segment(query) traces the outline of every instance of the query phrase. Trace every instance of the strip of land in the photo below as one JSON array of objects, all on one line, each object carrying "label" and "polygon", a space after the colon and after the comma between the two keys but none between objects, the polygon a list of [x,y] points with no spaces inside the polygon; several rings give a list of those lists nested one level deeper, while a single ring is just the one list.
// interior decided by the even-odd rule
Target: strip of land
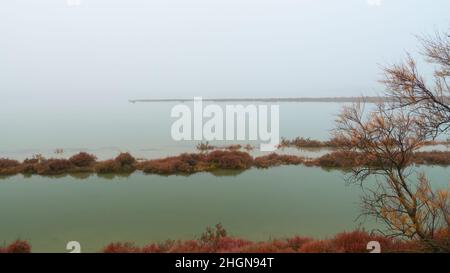
[{"label": "strip of land", "polygon": [[[223,170],[247,170],[253,168],[266,168],[284,165],[302,165],[310,167],[320,167],[328,169],[350,170],[354,167],[363,166],[383,166],[384,162],[374,158],[369,158],[361,153],[348,151],[334,151],[316,158],[308,158],[300,156],[273,153],[263,156],[253,157],[247,152],[236,150],[215,150],[197,153],[184,153],[180,155],[150,160],[137,160],[128,153],[122,153],[113,159],[98,162],[95,156],[84,152],[79,153],[67,159],[35,157],[20,162],[16,160],[3,158],[0,159],[0,175],[7,176],[20,174],[27,175],[57,175],[79,173],[118,174],[129,174],[135,171],[141,171],[147,174],[169,175],[178,174],[188,175],[200,172],[213,172]],[[433,165],[450,166],[450,151],[430,151],[428,152],[416,152],[410,164],[423,165]]]},{"label": "strip of land", "polygon": [[[360,97],[283,97],[261,98],[202,98],[202,101],[211,102],[335,102],[342,103],[359,102],[376,103],[389,101],[387,97],[362,96]],[[192,98],[151,98],[147,99],[130,99],[129,103],[148,102],[189,102],[195,100]]]},{"label": "strip of land", "polygon": [[[347,144],[337,138],[332,138],[328,140],[324,141],[317,140],[309,138],[297,137],[293,139],[282,138],[278,148],[300,148],[298,149],[305,148],[343,148]],[[432,140],[424,142],[422,146],[430,146],[443,145],[450,146],[450,139],[446,140]],[[204,146],[199,146],[202,147]]]}]

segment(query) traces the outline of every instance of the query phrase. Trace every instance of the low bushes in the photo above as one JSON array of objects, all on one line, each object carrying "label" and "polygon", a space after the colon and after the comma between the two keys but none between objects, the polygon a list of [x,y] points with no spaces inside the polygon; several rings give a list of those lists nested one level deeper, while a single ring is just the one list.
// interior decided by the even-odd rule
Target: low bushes
[{"label": "low bushes", "polygon": [[[371,234],[361,230],[339,233],[330,238],[324,239],[315,239],[307,237],[296,236],[284,239],[272,239],[267,241],[255,242],[230,236],[222,226],[219,224],[213,228],[209,228],[195,240],[169,240],[159,243],[150,243],[141,247],[129,242],[120,242],[110,243],[99,251],[106,253],[368,253],[367,244],[371,241],[376,241],[380,244],[381,252],[386,253],[419,252],[433,252],[432,248],[427,248],[424,244],[417,240],[402,240],[383,236],[376,234]],[[31,245],[25,241],[18,240],[8,245],[0,248],[0,253],[31,253]],[[442,250],[446,252],[450,252],[450,235],[447,230],[440,230],[435,237],[435,243],[440,245]]]},{"label": "low bushes", "polygon": [[248,153],[237,151],[213,151],[209,153],[190,154],[185,153],[177,156],[160,159],[150,160],[140,163],[138,168],[146,173],[165,174],[184,173],[189,174],[202,171],[213,171],[217,169],[231,169],[240,170],[252,167],[253,159]]},{"label": "low bushes", "polygon": [[21,170],[21,163],[18,161],[4,158],[0,158],[0,175],[13,175],[20,172]]},{"label": "low bushes", "polygon": [[136,168],[135,163],[136,163],[136,159],[128,153],[120,153],[115,159],[98,162],[96,163],[94,167],[94,171],[101,174],[116,173],[129,173],[133,172]]},{"label": "low bushes", "polygon": [[[389,162],[382,162],[374,158],[373,159],[365,157],[360,153],[351,151],[335,151],[322,156],[307,162],[307,165],[319,166],[321,167],[334,168],[347,169],[352,167],[365,166],[381,166],[384,164],[389,164]],[[450,151],[432,151],[428,152],[415,152],[413,160],[410,164],[414,163],[421,165],[437,165],[446,166],[450,165]]]},{"label": "low bushes", "polygon": [[223,169],[247,169],[251,167],[253,163],[253,158],[249,154],[245,152],[235,151],[223,151],[217,150],[219,151],[214,151],[208,154],[206,161],[211,164],[214,164],[216,168]]},{"label": "low bushes", "polygon": [[[293,139],[282,138],[279,145],[280,148],[288,147],[301,148],[329,148],[333,149],[346,147],[349,143],[344,140],[337,137],[333,137],[328,140],[324,141],[317,140],[309,138],[297,137]],[[450,140],[446,140],[440,141],[435,140],[433,141],[428,141],[424,142],[424,146],[443,145],[450,145]]]},{"label": "low bushes", "polygon": [[114,159],[121,167],[132,166],[136,161],[136,159],[128,153],[121,153]]},{"label": "low bushes", "polygon": [[[160,159],[149,160],[140,162],[135,162],[134,167],[146,173],[167,175],[180,173],[189,174],[205,171],[226,170],[243,170],[251,168],[254,163],[253,157],[246,152],[234,150],[215,150],[207,153],[184,153],[180,155],[168,157]],[[100,162],[97,165],[96,171],[101,173],[118,171],[116,169],[118,166],[113,162],[120,163],[119,157],[124,158],[120,156],[113,161]],[[290,156],[281,156],[287,163]],[[129,164],[131,161],[127,161]]]},{"label": "low bushes", "polygon": [[20,240],[16,240],[16,241],[4,247],[0,247],[0,253],[31,253],[31,246],[28,242]]},{"label": "low bushes", "polygon": [[177,173],[193,173],[201,170],[205,170],[205,168],[200,168],[203,164],[205,156],[201,154],[181,154],[183,155],[173,157],[169,157],[165,158],[146,161],[142,163],[140,168],[146,173],[165,174],[165,175]]},{"label": "low bushes", "polygon": [[136,159],[128,153],[122,153],[112,160],[101,161],[97,161],[95,156],[84,152],[80,152],[67,159],[46,159],[41,156],[36,156],[30,159],[26,159],[21,163],[15,160],[7,159],[0,159],[0,175],[14,175],[20,173],[30,175],[30,174],[47,175],[56,175],[74,173],[90,173],[95,172],[103,174],[106,173],[128,173],[133,172],[136,168]]},{"label": "low bushes", "polygon": [[98,162],[95,166],[94,168],[95,172],[102,174],[111,173],[115,173],[120,171],[121,165],[114,160],[105,160],[107,161]]},{"label": "low bushes", "polygon": [[41,162],[37,164],[35,164],[34,169],[36,173],[36,174],[43,175],[54,175],[63,174],[69,172],[73,167],[73,165],[69,160],[65,159],[49,159]]},{"label": "low bushes", "polygon": [[450,152],[446,151],[431,151],[429,152],[416,152],[415,155],[414,160],[416,164],[437,165],[443,165],[445,166],[450,165]]},{"label": "low bushes", "polygon": [[292,155],[280,155],[275,153],[271,153],[271,154],[264,156],[256,157],[254,160],[254,166],[258,168],[267,168],[275,166],[284,165],[298,165],[304,163],[304,158]]},{"label": "low bushes", "polygon": [[96,162],[96,158],[95,156],[84,152],[81,152],[77,154],[68,159],[74,165],[78,167],[87,167],[92,165]]},{"label": "low bushes", "polygon": [[251,241],[227,236],[227,233],[220,223],[213,228],[209,228],[196,240],[187,240],[181,241],[167,240],[161,243],[151,243],[142,247],[139,247],[132,243],[112,243],[103,248],[100,252],[107,253],[188,253],[210,253],[231,252],[236,251],[251,244]]},{"label": "low bushes", "polygon": [[19,161],[15,160],[13,160],[5,158],[0,158],[0,167],[1,169],[8,168],[16,167],[20,165],[21,163]]},{"label": "low bushes", "polygon": [[228,236],[226,232],[220,224],[213,228],[208,228],[206,232],[201,235],[199,239],[179,241],[168,240],[162,243],[151,243],[142,247],[139,247],[131,243],[112,243],[103,248],[101,252],[108,253],[289,253],[368,253],[367,246],[368,242],[373,241],[380,242],[381,252],[431,252],[431,250],[426,248],[418,241],[406,241],[385,237],[381,235],[375,235],[359,230],[340,233],[328,239],[317,240],[310,238],[297,236],[285,239],[276,239],[260,242],[254,242],[243,239]]},{"label": "low bushes", "polygon": [[349,168],[362,165],[366,163],[366,159],[362,158],[360,154],[356,152],[352,152],[336,151],[337,152],[332,152],[310,161],[309,164],[316,166],[331,168]]},{"label": "low bushes", "polygon": [[104,253],[136,253],[143,252],[141,248],[138,247],[131,243],[112,243],[108,245],[101,251]]},{"label": "low bushes", "polygon": [[284,147],[307,148],[336,148],[341,147],[345,144],[342,141],[337,138],[331,138],[330,140],[326,141],[321,141],[308,138],[298,137],[295,138],[290,140],[285,138],[282,138],[281,142],[279,146],[279,147],[283,148]]},{"label": "low bushes", "polygon": [[306,163],[306,165],[311,166],[317,166],[327,168],[334,168],[347,170],[353,167],[366,166],[381,166],[384,164],[389,164],[389,161],[384,162],[380,162],[380,160],[376,158],[371,158],[366,156],[361,153],[352,151],[335,151],[311,160]]}]

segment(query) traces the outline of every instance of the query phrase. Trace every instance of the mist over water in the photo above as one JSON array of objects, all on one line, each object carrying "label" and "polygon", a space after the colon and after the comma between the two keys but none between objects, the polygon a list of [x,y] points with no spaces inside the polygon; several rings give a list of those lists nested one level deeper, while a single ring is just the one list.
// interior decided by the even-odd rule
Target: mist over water
[{"label": "mist over water", "polygon": [[[198,141],[174,141],[171,136],[171,125],[176,119],[170,117],[170,112],[175,103],[141,103],[133,104],[126,101],[121,102],[72,107],[69,103],[65,106],[61,105],[64,110],[48,108],[43,108],[31,114],[12,108],[11,113],[17,121],[5,123],[0,148],[1,155],[21,159],[40,153],[48,157],[61,156],[67,157],[80,151],[87,151],[95,154],[100,158],[110,158],[121,152],[129,152],[139,157],[152,158],[183,152],[193,152]],[[330,131],[334,125],[334,119],[344,104],[336,103],[280,103],[280,136],[290,138],[300,136],[323,140],[330,139]],[[64,149],[64,155],[54,155],[55,149]],[[221,141],[217,144],[224,145],[233,143],[233,141]],[[243,141],[244,144],[249,143],[258,145],[258,142]]]}]

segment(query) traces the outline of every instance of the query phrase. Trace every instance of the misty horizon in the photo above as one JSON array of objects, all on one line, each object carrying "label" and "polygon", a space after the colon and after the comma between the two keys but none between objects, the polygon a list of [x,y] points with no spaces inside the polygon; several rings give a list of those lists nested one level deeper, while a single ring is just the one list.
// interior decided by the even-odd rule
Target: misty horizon
[{"label": "misty horizon", "polygon": [[67,5],[66,0],[48,0],[38,1],[21,0],[0,3],[0,33],[3,41],[0,45],[2,80],[0,86],[3,100],[13,104],[25,98],[37,103],[53,105],[66,100],[78,102],[90,99],[121,101],[134,98],[165,97],[169,98],[201,96],[218,97],[224,93],[232,97],[268,97],[275,92],[281,97],[320,97],[373,96],[383,92],[383,88],[377,81],[381,78],[380,66],[398,62],[405,56],[405,51],[417,52],[416,35],[427,34],[448,28],[447,12],[450,7],[449,1],[435,1],[432,6],[426,1],[369,1],[363,0],[341,1],[213,1],[198,0],[187,3],[180,1],[127,1],[81,0],[79,6]]}]

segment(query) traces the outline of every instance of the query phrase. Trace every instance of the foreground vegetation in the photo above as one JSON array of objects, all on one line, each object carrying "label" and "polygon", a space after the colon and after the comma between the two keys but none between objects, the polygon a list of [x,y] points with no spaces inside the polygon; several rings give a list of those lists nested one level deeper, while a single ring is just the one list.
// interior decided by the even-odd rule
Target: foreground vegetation
[{"label": "foreground vegetation", "polygon": [[[298,165],[313,166],[346,170],[353,167],[362,166],[374,166],[384,164],[376,158],[372,158],[358,152],[351,151],[335,151],[316,158],[308,158],[292,155],[284,155],[273,153],[253,158],[249,153],[235,150],[215,150],[201,153],[186,153],[176,156],[150,160],[137,160],[128,153],[122,153],[113,159],[98,162],[95,156],[84,152],[79,153],[67,159],[62,159],[35,157],[20,162],[16,160],[1,158],[0,163],[0,175],[14,175],[18,174],[31,175],[57,175],[77,173],[118,174],[131,173],[138,170],[148,174],[159,174],[163,175],[180,174],[191,174],[199,172],[212,172],[218,170],[246,170],[252,168],[266,168],[283,165]],[[413,159],[406,164],[437,165],[450,166],[450,151],[434,151],[430,152],[415,152]]]},{"label": "foreground vegetation", "polygon": [[[322,240],[318,240],[307,237],[296,236],[284,239],[277,239],[261,242],[255,242],[239,238],[229,236],[224,228],[219,224],[214,228],[209,228],[196,240],[188,240],[180,241],[168,240],[162,243],[151,243],[142,247],[137,246],[132,243],[112,243],[103,248],[101,252],[108,253],[368,253],[367,246],[368,242],[373,241],[379,242],[381,247],[381,252],[433,252],[433,250],[419,241],[413,240],[403,240],[395,239],[379,235],[370,234],[364,231],[358,230],[351,232],[346,232],[340,233],[331,238]],[[443,230],[436,238],[436,243],[442,245],[443,252],[450,252],[450,235]]]},{"label": "foreground vegetation", "polygon": [[20,240],[16,240],[10,244],[2,247],[0,245],[0,253],[30,253],[31,251],[31,246],[28,242]]},{"label": "foreground vegetation", "polygon": [[[375,241],[380,242],[381,252],[433,252],[433,250],[418,240],[402,240],[369,233],[361,230],[340,233],[330,238],[321,240],[298,236],[282,239],[273,239],[268,241],[256,242],[230,236],[222,226],[219,224],[212,228],[207,228],[205,232],[197,239],[189,240],[169,240],[159,243],[152,243],[142,246],[138,246],[133,243],[125,242],[117,242],[109,244],[99,251],[105,253],[365,253],[369,252],[366,245],[371,241]],[[0,253],[31,253],[31,245],[25,241],[18,240],[2,248],[0,246]],[[450,252],[450,234],[444,230],[438,232],[435,240],[436,243],[441,245],[444,252]]]}]

